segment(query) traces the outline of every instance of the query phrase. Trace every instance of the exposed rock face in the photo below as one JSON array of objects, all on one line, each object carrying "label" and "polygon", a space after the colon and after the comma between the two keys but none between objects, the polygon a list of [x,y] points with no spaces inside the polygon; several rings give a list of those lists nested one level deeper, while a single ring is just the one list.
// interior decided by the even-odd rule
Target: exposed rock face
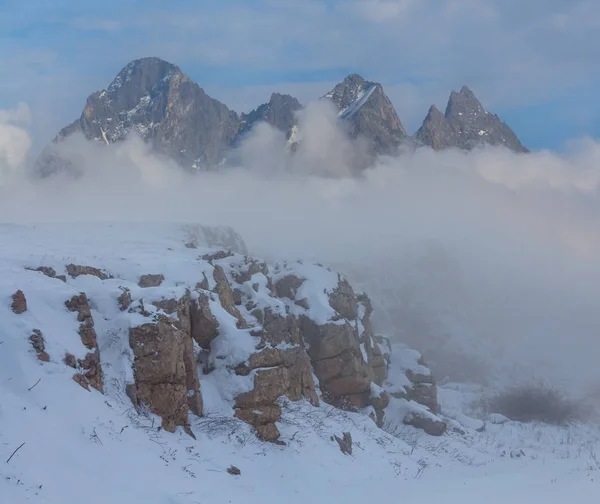
[{"label": "exposed rock face", "polygon": [[148,323],[130,329],[129,340],[134,353],[135,396],[138,402],[147,404],[150,410],[162,418],[162,428],[174,433],[176,426],[188,426],[188,413],[190,409],[197,414],[202,415],[202,405],[196,366],[191,340],[189,336],[175,326],[172,321],[160,320],[156,323]]},{"label": "exposed rock face", "polygon": [[201,348],[210,349],[210,343],[218,334],[219,323],[212,313],[210,309],[208,296],[201,293],[197,300],[192,301],[190,307],[191,331],[191,335]]},{"label": "exposed rock face", "polygon": [[103,394],[103,375],[97,343],[97,338],[94,326],[94,322],[89,305],[88,299],[85,293],[80,293],[80,295],[76,296],[65,302],[65,305],[69,311],[77,313],[77,319],[80,323],[79,332],[83,345],[89,350],[85,358],[77,360],[80,373],[73,376],[74,380],[88,390],[88,384]]},{"label": "exposed rock face", "polygon": [[268,336],[263,337],[263,344],[275,345],[284,342],[295,347],[282,349],[269,346],[258,352],[251,355],[247,362],[236,367],[236,374],[247,375],[252,371],[257,370],[254,376],[254,387],[252,391],[239,395],[236,399],[236,416],[252,425],[261,439],[268,441],[276,441],[280,435],[275,423],[281,417],[281,408],[274,402],[280,397],[284,396],[295,402],[305,397],[314,406],[319,405],[319,399],[315,391],[315,385],[312,375],[311,361],[303,347],[298,344],[298,332],[287,329],[294,319],[289,317],[276,317],[265,314],[271,321],[271,331]]},{"label": "exposed rock face", "polygon": [[236,141],[240,141],[257,123],[264,122],[272,126],[285,133],[287,138],[291,136],[292,127],[297,124],[296,114],[302,107],[297,99],[289,95],[273,93],[270,98],[269,102],[261,105],[249,113],[241,115],[241,124]]},{"label": "exposed rock face", "polygon": [[11,308],[14,314],[21,314],[27,311],[27,302],[24,293],[19,289],[12,297],[12,301]]},{"label": "exposed rock face", "polygon": [[82,275],[90,275],[98,277],[101,280],[105,280],[109,278],[107,275],[98,269],[90,266],[77,265],[73,264],[67,264],[66,267],[67,272],[72,278],[76,278]]},{"label": "exposed rock face", "polygon": [[38,360],[45,362],[49,362],[49,356],[45,349],[45,340],[42,334],[38,329],[34,329],[33,334],[29,338],[31,344],[35,351],[36,351]]},{"label": "exposed rock face", "polygon": [[138,285],[143,288],[156,287],[160,286],[165,279],[164,275],[160,274],[147,274],[141,276]]},{"label": "exposed rock face", "polygon": [[480,145],[502,145],[516,152],[527,152],[513,131],[494,114],[487,112],[469,88],[465,85],[459,93],[452,91],[444,116],[434,105],[430,110],[421,127],[415,135],[416,140],[437,150],[452,147],[469,150]]},{"label": "exposed rock face", "polygon": [[323,98],[329,99],[334,103],[339,111],[339,117],[348,122],[351,137],[361,136],[369,140],[371,151],[376,154],[387,154],[394,153],[407,137],[406,132],[391,102],[384,92],[381,84],[365,81],[360,75],[352,74],[347,77]]},{"label": "exposed rock face", "polygon": [[239,311],[236,307],[235,298],[233,290],[222,267],[218,265],[216,265],[213,272],[213,276],[216,283],[215,291],[219,297],[221,304],[226,311],[237,319],[238,328],[244,328],[248,327],[247,323]]},{"label": "exposed rock face", "polygon": [[236,133],[240,122],[237,114],[218,101],[210,97],[176,66],[157,58],[143,58],[131,62],[120,72],[107,89],[95,93],[89,96],[81,117],[59,133],[54,144],[47,149],[38,162],[38,171],[43,175],[48,175],[68,165],[54,147],[62,140],[76,133],[82,133],[85,138],[104,144],[111,144],[125,140],[130,133],[135,133],[153,146],[157,151],[166,155],[186,169],[200,169],[213,167],[219,164]]}]

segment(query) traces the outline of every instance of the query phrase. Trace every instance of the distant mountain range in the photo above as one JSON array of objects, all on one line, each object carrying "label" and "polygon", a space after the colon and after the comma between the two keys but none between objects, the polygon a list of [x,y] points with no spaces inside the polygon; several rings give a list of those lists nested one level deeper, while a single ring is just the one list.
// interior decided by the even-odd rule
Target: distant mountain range
[{"label": "distant mountain range", "polygon": [[[289,142],[293,143],[298,113],[303,106],[292,96],[273,93],[269,101],[249,113],[240,115],[206,93],[176,66],[158,58],[151,57],[135,60],[126,65],[107,88],[89,96],[80,118],[61,130],[53,141],[42,153],[36,164],[36,173],[46,176],[69,167],[70,163],[56,148],[66,138],[78,132],[91,141],[108,144],[123,141],[132,131],[152,145],[154,149],[190,171],[210,169],[222,164],[231,148],[239,144],[258,123],[265,122],[285,133]],[[470,89],[466,86],[458,93],[452,92],[444,115],[433,105],[415,136],[409,136],[381,84],[367,81],[357,74],[351,74],[321,98],[333,102],[351,138],[361,137],[366,140],[371,155],[394,154],[404,145],[413,147],[428,146],[436,150],[448,148],[471,149],[481,144],[502,145],[515,152],[528,152],[511,129],[496,115],[486,111]]]}]

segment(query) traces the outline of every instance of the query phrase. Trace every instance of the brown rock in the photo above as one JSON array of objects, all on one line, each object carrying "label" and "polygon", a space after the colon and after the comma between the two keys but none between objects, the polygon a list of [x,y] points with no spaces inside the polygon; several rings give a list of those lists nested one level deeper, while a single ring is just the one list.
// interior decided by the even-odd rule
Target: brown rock
[{"label": "brown rock", "polygon": [[320,326],[307,317],[302,315],[300,321],[302,333],[310,348],[308,353],[313,361],[326,359],[338,356],[347,350],[352,349],[356,352],[360,352],[359,345],[359,341],[355,330],[351,324],[347,322],[342,324],[338,324],[330,323]]},{"label": "brown rock", "polygon": [[235,415],[238,418],[254,426],[263,425],[276,422],[280,420],[282,412],[280,406],[276,404],[268,404],[266,405],[257,405],[256,407],[248,409],[240,409],[236,410]]},{"label": "brown rock", "polygon": [[32,334],[29,338],[32,346],[37,354],[38,360],[45,362],[49,362],[49,355],[45,351],[45,342],[44,338],[42,334],[38,329],[34,329]]},{"label": "brown rock", "polygon": [[89,391],[89,385],[88,381],[85,376],[85,375],[77,373],[72,376],[73,380],[77,383],[83,388]]},{"label": "brown rock", "polygon": [[191,336],[191,322],[190,309],[191,297],[189,291],[181,299],[164,299],[153,303],[154,306],[163,311],[170,316],[175,315],[177,317],[171,317],[172,322],[175,326],[186,334]]},{"label": "brown rock", "polygon": [[51,267],[41,266],[35,269],[32,269],[32,271],[40,272],[44,274],[46,276],[51,278],[55,278],[56,276],[56,271]]},{"label": "brown rock", "polygon": [[336,434],[334,437],[338,444],[340,448],[340,450],[343,454],[352,455],[352,449],[353,443],[351,434],[348,432],[343,432],[343,438],[339,438]]},{"label": "brown rock", "polygon": [[138,285],[143,288],[157,287],[160,286],[165,279],[164,275],[160,274],[147,274],[141,276]]},{"label": "brown rock", "polygon": [[423,414],[412,412],[414,413],[408,413],[403,420],[404,424],[413,426],[422,430],[426,433],[433,436],[442,436],[446,431],[447,426],[445,422],[431,418]]},{"label": "brown rock", "polygon": [[256,372],[254,376],[254,390],[241,394],[236,398],[235,403],[236,407],[248,409],[254,407],[255,405],[273,403],[277,398],[286,394],[289,382],[289,372],[287,368],[282,367],[262,369]]},{"label": "brown rock", "polygon": [[425,383],[417,383],[410,388],[406,387],[407,394],[407,398],[429,408],[432,413],[437,413],[438,407],[437,386]]},{"label": "brown rock", "polygon": [[119,296],[117,300],[121,311],[126,311],[130,306],[132,302],[131,291],[127,288],[121,288],[123,292]]},{"label": "brown rock", "polygon": [[354,292],[348,281],[340,276],[338,282],[338,286],[329,296],[329,303],[331,307],[343,317],[349,320],[355,320],[358,316],[358,303]]},{"label": "brown rock", "polygon": [[277,442],[280,435],[279,431],[275,424],[269,423],[270,424],[258,425],[255,428],[258,438],[264,441],[269,442]]},{"label": "brown rock", "polygon": [[233,252],[229,251],[222,250],[216,252],[212,254],[205,254],[201,256],[202,260],[210,262],[212,264],[213,261],[218,260],[224,259],[228,257],[232,257],[234,255]]},{"label": "brown rock", "polygon": [[198,300],[191,301],[190,308],[191,335],[201,348],[210,349],[210,343],[218,334],[219,323],[210,310],[209,299],[206,294],[200,294]]},{"label": "brown rock", "polygon": [[227,470],[228,473],[232,475],[240,475],[241,473],[240,469],[234,466],[230,466]]},{"label": "brown rock", "polygon": [[27,304],[26,299],[24,293],[19,289],[12,297],[12,303],[11,308],[14,314],[21,314],[27,311]]},{"label": "brown rock", "polygon": [[186,382],[188,405],[191,412],[198,416],[202,416],[203,412],[203,402],[200,390],[200,385],[196,361],[194,352],[193,341],[187,334],[183,341],[184,347],[184,352],[183,357],[186,375]]},{"label": "brown rock", "polygon": [[79,366],[82,371],[83,369],[83,375],[88,382],[90,386],[102,393],[103,393],[103,375],[99,357],[99,353],[97,349],[95,351],[89,352],[83,360],[79,359]]},{"label": "brown rock", "polygon": [[188,424],[188,411],[191,405],[198,413],[202,414],[202,406],[196,367],[190,338],[168,320],[159,320],[159,323],[149,323],[130,329],[129,341],[134,354],[135,396],[139,402],[147,404],[150,410],[162,418],[162,427],[172,433],[178,425],[183,426]]},{"label": "brown rock", "polygon": [[83,275],[90,275],[95,276],[101,280],[105,280],[109,278],[107,275],[98,269],[90,266],[77,265],[73,264],[67,264],[66,268],[68,275],[74,278]]},{"label": "brown rock", "polygon": [[258,273],[262,273],[267,277],[269,276],[269,272],[268,268],[266,264],[255,260],[247,260],[247,268],[244,270],[235,273],[235,281],[238,283],[244,283],[250,280],[252,276]]},{"label": "brown rock", "polygon": [[238,320],[237,327],[241,329],[248,327],[247,323],[235,305],[235,299],[232,287],[229,283],[226,275],[223,269],[220,265],[216,265],[213,272],[213,276],[216,283],[215,291],[219,297],[220,302],[224,309]]},{"label": "brown rock", "polygon": [[77,360],[73,354],[67,353],[64,360],[65,364],[70,367],[75,369],[77,366]]},{"label": "brown rock", "polygon": [[197,283],[196,286],[196,290],[209,290],[209,283],[205,273],[203,273],[203,279],[202,281]]},{"label": "brown rock", "polygon": [[65,275],[57,275],[55,278],[65,283],[67,282],[67,279]]},{"label": "brown rock", "polygon": [[93,349],[97,347],[97,337],[94,327],[94,323],[90,308],[88,299],[85,293],[81,293],[78,295],[73,297],[64,303],[69,311],[76,312],[78,321],[81,322],[79,332],[82,343],[89,349]]},{"label": "brown rock", "polygon": [[276,282],[275,286],[275,290],[278,297],[283,298],[287,298],[291,300],[295,300],[297,291],[302,285],[304,283],[304,279],[301,279],[291,274],[287,275]]},{"label": "brown rock", "polygon": [[272,312],[272,310],[267,308],[264,312],[262,319],[263,328],[262,339],[262,344],[269,344],[275,346],[281,343],[288,343],[293,345],[297,345],[301,343],[300,330],[295,317],[291,315],[280,315]]}]

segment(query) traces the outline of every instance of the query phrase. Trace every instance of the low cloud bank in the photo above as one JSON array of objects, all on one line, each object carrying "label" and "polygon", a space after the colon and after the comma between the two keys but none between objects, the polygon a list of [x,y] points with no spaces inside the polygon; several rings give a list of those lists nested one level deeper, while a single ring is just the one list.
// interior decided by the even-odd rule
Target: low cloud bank
[{"label": "low cloud bank", "polygon": [[194,222],[231,225],[242,234],[253,253],[270,259],[311,258],[340,267],[375,298],[378,329],[420,348],[438,367],[439,378],[538,378],[547,379],[573,387],[600,381],[597,358],[600,353],[600,204],[600,143],[587,138],[574,143],[565,156],[547,152],[518,155],[497,147],[468,152],[419,150],[384,159],[357,175],[355,161],[365,155],[364,144],[349,142],[333,111],[319,104],[308,108],[300,121],[299,138],[302,146],[293,157],[286,152],[284,135],[265,125],[257,127],[235,155],[239,165],[213,173],[189,175],[155,153],[138,138],[110,146],[95,145],[80,138],[69,139],[61,148],[80,159],[81,176],[57,175],[41,181],[27,175],[26,164],[31,143],[23,110],[0,112],[0,223],[99,221],[159,222]]}]

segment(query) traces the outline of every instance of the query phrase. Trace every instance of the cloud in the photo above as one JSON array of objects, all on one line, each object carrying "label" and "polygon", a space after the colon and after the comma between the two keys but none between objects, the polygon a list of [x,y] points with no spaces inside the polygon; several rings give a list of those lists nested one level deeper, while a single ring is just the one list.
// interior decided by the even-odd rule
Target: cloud
[{"label": "cloud", "polygon": [[[192,177],[154,154],[139,138],[110,146],[92,144],[73,136],[61,147],[77,159],[82,172],[78,178],[62,175],[42,181],[28,179],[18,165],[24,156],[0,156],[0,166],[9,166],[11,174],[0,187],[0,221],[15,223],[120,221],[141,222],[190,222],[231,225],[242,233],[253,253],[274,260],[299,257],[320,260],[348,273],[356,285],[368,291],[375,301],[377,329],[420,348],[442,376],[462,370],[467,378],[474,378],[478,367],[485,369],[488,378],[530,376],[566,382],[572,389],[599,375],[597,366],[600,286],[596,279],[600,273],[600,143],[587,139],[574,144],[561,156],[547,152],[525,155],[490,148],[470,152],[418,150],[396,158],[383,158],[373,167],[356,176],[352,162],[357,149],[349,144],[324,103],[308,107],[299,125],[303,146],[292,159],[285,152],[285,136],[265,125],[258,127],[238,151],[239,166]],[[15,130],[0,128],[0,146],[15,145]]]},{"label": "cloud", "polygon": [[27,131],[18,125],[28,125],[30,121],[29,107],[24,103],[19,103],[15,109],[3,110],[0,109],[0,186],[5,179],[23,166],[26,161],[31,145],[31,140]]}]

